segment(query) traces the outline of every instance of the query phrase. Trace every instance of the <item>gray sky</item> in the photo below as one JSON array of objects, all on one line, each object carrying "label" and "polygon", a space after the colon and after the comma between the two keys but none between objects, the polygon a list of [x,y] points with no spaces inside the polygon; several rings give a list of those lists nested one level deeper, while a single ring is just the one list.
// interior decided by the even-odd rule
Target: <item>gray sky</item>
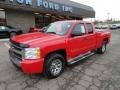
[{"label": "gray sky", "polygon": [[98,20],[102,20],[100,19],[104,20],[108,18],[108,13],[110,13],[109,16],[110,18],[119,19],[120,21],[120,9],[119,11],[120,7],[120,0],[72,0],[70,1],[75,1],[80,3],[83,4],[91,6],[95,9],[96,13],[96,19]]}]

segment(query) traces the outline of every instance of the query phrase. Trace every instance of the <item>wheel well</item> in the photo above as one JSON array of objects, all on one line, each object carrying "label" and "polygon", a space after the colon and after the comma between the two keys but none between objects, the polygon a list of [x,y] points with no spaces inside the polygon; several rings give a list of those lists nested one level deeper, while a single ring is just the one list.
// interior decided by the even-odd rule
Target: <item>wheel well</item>
[{"label": "wheel well", "polygon": [[11,31],[10,34],[12,33],[16,33],[16,31]]},{"label": "wheel well", "polygon": [[23,31],[18,31],[17,33],[19,34],[23,34]]},{"label": "wheel well", "polygon": [[59,49],[61,50],[57,50],[49,53],[45,56],[45,60],[46,59],[48,55],[55,53],[61,54],[64,58],[65,59],[65,63],[67,63],[67,59],[66,50],[64,49]]}]

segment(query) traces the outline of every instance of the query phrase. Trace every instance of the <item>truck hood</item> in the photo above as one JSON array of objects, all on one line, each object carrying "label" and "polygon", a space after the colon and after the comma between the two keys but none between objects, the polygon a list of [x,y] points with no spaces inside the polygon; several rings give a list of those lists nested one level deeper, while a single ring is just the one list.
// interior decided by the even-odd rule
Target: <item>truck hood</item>
[{"label": "truck hood", "polygon": [[52,41],[60,38],[63,37],[58,35],[52,34],[48,33],[50,34],[46,33],[36,32],[35,33],[31,33],[27,34],[19,35],[12,38],[13,41],[20,43],[31,45],[38,43],[42,43],[48,41]]}]

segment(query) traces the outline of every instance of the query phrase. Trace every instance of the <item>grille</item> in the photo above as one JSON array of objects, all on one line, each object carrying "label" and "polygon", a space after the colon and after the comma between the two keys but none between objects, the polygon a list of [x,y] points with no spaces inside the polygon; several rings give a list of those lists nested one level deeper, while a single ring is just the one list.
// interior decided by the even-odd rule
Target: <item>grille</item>
[{"label": "grille", "polygon": [[18,61],[21,60],[22,60],[22,50],[25,48],[20,47],[20,44],[16,42],[12,41],[10,41],[10,45],[11,47],[10,52],[10,56],[13,58],[17,59]]},{"label": "grille", "polygon": [[13,48],[19,51],[22,51],[23,48],[19,45],[21,44],[14,41],[10,40],[10,44],[11,48]]},{"label": "grille", "polygon": [[22,60],[22,56],[24,48],[28,48],[29,46],[29,45],[16,42],[12,40],[10,40],[10,44],[11,48],[10,51],[10,55],[13,59],[14,58],[18,60]]},{"label": "grille", "polygon": [[19,54],[15,52],[11,49],[9,52],[10,52],[10,57],[14,59],[16,61],[21,61],[22,59],[22,55]]}]

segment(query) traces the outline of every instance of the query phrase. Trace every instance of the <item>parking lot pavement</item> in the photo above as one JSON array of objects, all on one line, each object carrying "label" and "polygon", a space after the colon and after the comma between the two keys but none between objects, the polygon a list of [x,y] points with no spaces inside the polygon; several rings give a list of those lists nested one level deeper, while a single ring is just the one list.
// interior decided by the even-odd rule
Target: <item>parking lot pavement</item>
[{"label": "parking lot pavement", "polygon": [[80,62],[75,65],[67,67],[62,75],[55,79],[47,79],[45,78],[41,75],[27,75],[22,72],[13,66],[9,59],[8,52],[9,44],[8,46],[8,41],[1,41],[0,44],[0,90],[120,90],[120,30],[118,31],[112,31],[112,37],[110,45],[108,47],[107,52],[103,55],[95,55],[87,59]]}]

